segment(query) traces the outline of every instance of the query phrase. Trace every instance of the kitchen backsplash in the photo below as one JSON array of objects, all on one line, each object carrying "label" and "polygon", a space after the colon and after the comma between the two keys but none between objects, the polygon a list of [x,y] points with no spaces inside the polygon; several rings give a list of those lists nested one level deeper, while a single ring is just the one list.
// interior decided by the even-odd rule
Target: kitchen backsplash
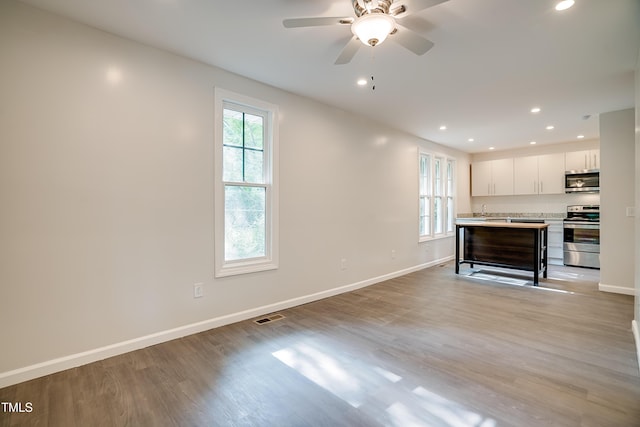
[{"label": "kitchen backsplash", "polygon": [[517,196],[502,196],[472,197],[470,206],[465,209],[466,213],[458,215],[458,217],[467,217],[482,216],[482,212],[485,212],[485,216],[494,217],[539,218],[565,218],[568,205],[600,205],[600,194],[575,194],[545,195]]},{"label": "kitchen backsplash", "polygon": [[562,219],[566,217],[566,212],[554,213],[543,213],[539,212],[531,213],[515,212],[505,213],[487,212],[484,216],[480,213],[460,213],[456,216],[459,218],[471,218],[476,217],[499,218],[530,218],[553,219]]}]

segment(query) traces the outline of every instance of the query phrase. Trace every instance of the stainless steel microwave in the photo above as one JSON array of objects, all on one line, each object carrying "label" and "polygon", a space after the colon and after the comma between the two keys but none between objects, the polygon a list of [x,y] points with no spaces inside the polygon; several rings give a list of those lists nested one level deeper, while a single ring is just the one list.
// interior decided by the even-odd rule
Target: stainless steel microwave
[{"label": "stainless steel microwave", "polygon": [[595,169],[593,170],[574,170],[565,172],[565,193],[584,192],[600,192],[599,177],[599,170]]}]

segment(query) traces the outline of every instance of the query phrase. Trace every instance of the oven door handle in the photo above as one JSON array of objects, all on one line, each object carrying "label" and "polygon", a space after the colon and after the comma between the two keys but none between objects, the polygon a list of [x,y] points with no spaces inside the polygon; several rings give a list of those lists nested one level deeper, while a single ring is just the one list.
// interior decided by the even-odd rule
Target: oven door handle
[{"label": "oven door handle", "polygon": [[599,224],[583,223],[568,223],[564,222],[564,228],[573,229],[598,229],[600,228]]}]

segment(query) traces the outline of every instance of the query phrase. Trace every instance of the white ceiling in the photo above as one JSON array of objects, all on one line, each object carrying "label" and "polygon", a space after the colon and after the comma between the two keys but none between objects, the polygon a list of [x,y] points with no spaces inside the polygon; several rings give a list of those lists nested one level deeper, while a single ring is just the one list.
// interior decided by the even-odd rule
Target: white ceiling
[{"label": "white ceiling", "polygon": [[[575,7],[563,12],[554,11],[555,0],[452,0],[418,12],[402,20],[402,24],[434,42],[436,46],[423,56],[415,55],[389,39],[375,48],[362,47],[349,65],[334,65],[334,61],[351,36],[348,26],[284,29],[283,18],[319,16],[354,16],[350,0],[21,0],[27,3],[121,36],[205,62],[253,79],[348,110],[353,111],[426,139],[469,152],[484,152],[491,146],[499,149],[526,147],[532,141],[542,144],[572,141],[580,134],[587,139],[598,138],[598,113],[634,107],[634,72],[640,46],[640,0],[576,0]],[[376,88],[356,86],[356,79],[374,75]],[[535,115],[528,112],[534,105],[543,110]],[[544,129],[549,123],[556,127],[551,131]],[[446,131],[438,130],[444,123]]]}]

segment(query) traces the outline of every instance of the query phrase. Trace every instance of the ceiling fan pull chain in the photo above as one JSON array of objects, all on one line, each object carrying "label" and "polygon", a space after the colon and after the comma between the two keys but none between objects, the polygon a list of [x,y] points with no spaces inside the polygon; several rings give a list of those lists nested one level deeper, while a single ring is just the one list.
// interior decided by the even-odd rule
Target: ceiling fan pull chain
[{"label": "ceiling fan pull chain", "polygon": [[375,85],[374,79],[375,69],[375,51],[373,47],[370,48],[371,56],[371,66],[372,72],[371,77],[372,91],[375,91],[376,86]]}]

